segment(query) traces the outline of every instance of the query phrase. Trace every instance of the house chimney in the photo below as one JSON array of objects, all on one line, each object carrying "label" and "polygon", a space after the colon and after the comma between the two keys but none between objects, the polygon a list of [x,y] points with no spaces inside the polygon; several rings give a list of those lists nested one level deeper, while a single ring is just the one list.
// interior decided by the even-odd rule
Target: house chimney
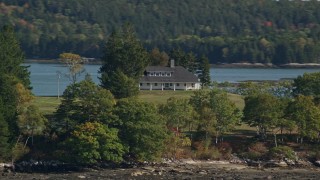
[{"label": "house chimney", "polygon": [[170,66],[172,68],[174,68],[175,67],[174,63],[174,59],[171,59]]}]

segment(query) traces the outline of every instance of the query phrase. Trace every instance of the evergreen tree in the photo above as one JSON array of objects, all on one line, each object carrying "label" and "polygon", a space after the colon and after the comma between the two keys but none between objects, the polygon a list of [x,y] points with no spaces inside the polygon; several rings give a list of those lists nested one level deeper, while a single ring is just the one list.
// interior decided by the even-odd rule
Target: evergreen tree
[{"label": "evergreen tree", "polygon": [[202,56],[199,61],[199,70],[201,71],[199,75],[200,81],[202,85],[202,87],[206,87],[210,85],[211,84],[210,73],[210,66],[208,58],[204,56]]},{"label": "evergreen tree", "polygon": [[[149,63],[149,58],[148,54],[139,41],[136,37],[132,25],[125,24],[120,31],[114,31],[109,37],[104,50],[104,55],[102,58],[103,65],[100,69],[101,77],[101,83],[102,87],[110,90],[118,98],[122,98],[137,94],[138,86],[138,82],[146,67]],[[127,76],[123,79],[129,79],[125,82],[119,82],[114,76],[119,73],[120,72],[122,76]],[[122,91],[123,89],[127,89],[124,91],[131,91],[134,93],[117,94],[118,91]],[[121,83],[125,84],[127,82],[131,84],[118,87],[115,87],[114,84]],[[135,82],[136,86],[132,87],[131,82]]]},{"label": "evergreen tree", "polygon": [[26,66],[21,66],[24,61],[24,56],[19,43],[15,36],[13,28],[8,26],[4,26],[1,31],[0,34],[0,72],[3,74],[11,75],[15,77],[20,81],[22,82],[24,86],[30,88],[30,81],[29,77],[30,73],[28,71]]}]

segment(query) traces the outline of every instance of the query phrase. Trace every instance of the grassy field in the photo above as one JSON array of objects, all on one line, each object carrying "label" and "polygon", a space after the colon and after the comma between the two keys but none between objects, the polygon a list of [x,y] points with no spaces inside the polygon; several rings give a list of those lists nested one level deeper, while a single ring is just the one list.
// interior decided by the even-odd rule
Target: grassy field
[{"label": "grassy field", "polygon": [[56,97],[39,97],[39,96],[35,98],[34,103],[34,104],[38,106],[41,112],[46,115],[47,114],[51,114],[56,111],[56,109],[61,102],[61,98],[59,99]]},{"label": "grassy field", "polygon": [[[167,99],[171,97],[182,98],[189,98],[192,94],[193,96],[193,91],[140,91],[140,96],[139,94],[138,99],[143,100],[141,101],[148,102],[157,104],[161,104],[166,103]],[[61,102],[61,100],[56,97],[36,97],[34,104],[37,105],[44,114],[49,114],[53,113]],[[229,97],[231,101],[235,102],[238,108],[243,109],[244,105],[244,102],[242,97],[238,95],[233,94],[229,94]]]}]

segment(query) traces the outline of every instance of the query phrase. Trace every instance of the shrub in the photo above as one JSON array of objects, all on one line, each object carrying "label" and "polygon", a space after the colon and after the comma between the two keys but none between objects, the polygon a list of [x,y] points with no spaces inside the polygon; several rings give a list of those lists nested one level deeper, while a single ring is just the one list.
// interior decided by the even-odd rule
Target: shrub
[{"label": "shrub", "polygon": [[230,159],[231,157],[232,152],[232,148],[230,144],[231,143],[225,142],[221,142],[223,143],[219,143],[217,147],[219,151],[222,155],[223,159]]},{"label": "shrub", "polygon": [[169,158],[178,159],[190,157],[190,151],[191,142],[190,138],[183,136],[185,135],[177,136],[176,136],[172,134],[172,135],[167,138],[165,142],[166,145],[164,153],[163,152],[164,157]]},{"label": "shrub", "polygon": [[271,159],[283,160],[285,158],[293,160],[297,159],[296,158],[295,152],[290,147],[286,146],[277,146],[279,147],[275,147],[271,149],[270,148],[269,157]]},{"label": "shrub", "polygon": [[197,151],[196,153],[196,157],[197,159],[206,160],[218,160],[222,159],[222,155],[219,151],[218,148],[214,147],[210,147],[212,148],[205,149],[202,151]]},{"label": "shrub", "polygon": [[20,159],[25,155],[28,153],[29,153],[30,149],[22,143],[17,143],[12,149],[12,160],[15,161],[19,160]]},{"label": "shrub", "polygon": [[248,152],[244,153],[244,155],[245,157],[250,159],[255,160],[263,159],[266,155],[268,151],[268,149],[265,144],[261,142],[258,142],[253,144],[248,147]]}]

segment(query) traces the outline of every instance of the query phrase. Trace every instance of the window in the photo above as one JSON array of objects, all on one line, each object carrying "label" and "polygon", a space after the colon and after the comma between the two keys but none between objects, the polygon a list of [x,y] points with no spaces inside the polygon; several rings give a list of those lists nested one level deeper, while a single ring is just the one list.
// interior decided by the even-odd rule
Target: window
[{"label": "window", "polygon": [[161,76],[165,76],[165,73],[161,73]]},{"label": "window", "polygon": [[147,86],[150,86],[150,83],[147,83]]},{"label": "window", "polygon": [[158,83],[155,83],[155,86],[158,86]]},{"label": "window", "polygon": [[154,73],[150,73],[150,76],[154,76]]},{"label": "window", "polygon": [[160,74],[158,73],[156,73],[156,76],[160,76]]},{"label": "window", "polygon": [[140,86],[143,86],[143,83],[140,83]]},{"label": "window", "polygon": [[183,85],[186,86],[186,83]]},{"label": "window", "polygon": [[180,84],[178,83],[175,85],[180,86]]},{"label": "window", "polygon": [[195,85],[196,84],[192,83],[192,87],[195,87]]},{"label": "window", "polygon": [[172,86],[172,83],[170,83],[170,86]]}]

